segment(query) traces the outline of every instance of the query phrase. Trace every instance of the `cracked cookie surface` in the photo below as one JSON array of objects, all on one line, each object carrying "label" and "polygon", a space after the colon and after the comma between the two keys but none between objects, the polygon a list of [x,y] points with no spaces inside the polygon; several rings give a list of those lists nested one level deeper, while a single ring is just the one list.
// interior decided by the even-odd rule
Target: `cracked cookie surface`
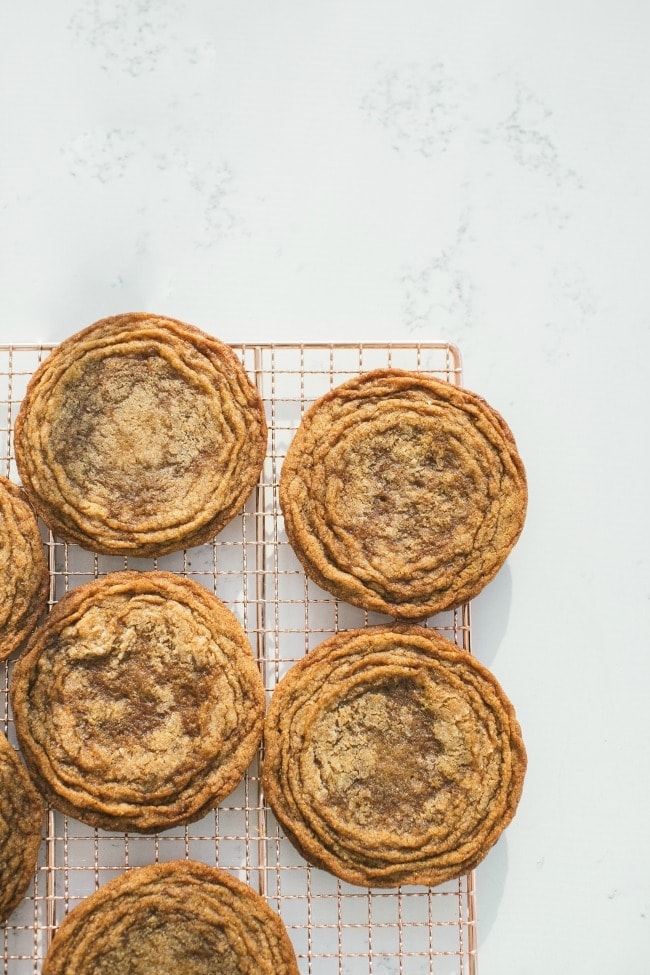
[{"label": "cracked cookie surface", "polygon": [[22,490],[6,478],[0,476],[0,660],[7,658],[21,645],[46,610],[49,591],[49,573],[37,520]]},{"label": "cracked cookie surface", "polygon": [[289,447],[280,477],[280,502],[288,538],[310,579],[342,600],[398,618],[416,620],[459,605],[475,596],[497,573],[522,531],[527,503],[526,476],[512,435],[503,418],[475,393],[422,374],[392,369],[368,372],[335,388],[309,408]]},{"label": "cracked cookie surface", "polygon": [[254,890],[224,871],[189,859],[135,868],[100,888],[72,910],[58,929],[44,963],[42,975],[151,975],[154,971],[189,975],[299,975],[295,954],[282,920]]},{"label": "cracked cookie surface", "polygon": [[262,785],[266,798],[290,840],[308,861],[353,884],[387,887],[405,883],[435,885],[467,873],[483,859],[512,818],[520,798],[526,766],[526,753],[514,709],[492,673],[471,656],[431,629],[408,624],[342,632],[311,651],[282,678],[272,696],[265,723]]},{"label": "cracked cookie surface", "polygon": [[117,572],[69,591],[55,606],[18,658],[11,679],[10,692],[16,731],[28,769],[44,796],[57,808],[90,825],[110,830],[151,832],[194,821],[214,807],[240,783],[261,739],[264,705],[263,683],[245,632],[232,612],[209,591],[192,581],[167,572]]},{"label": "cracked cookie surface", "polygon": [[165,317],[136,313],[106,318],[66,339],[44,360],[32,377],[15,424],[16,461],[25,490],[38,513],[58,536],[104,554],[156,556],[209,541],[240,511],[258,479],[266,449],[267,428],[262,400],[233,351],[225,344],[190,325]]},{"label": "cracked cookie surface", "polygon": [[31,782],[16,752],[4,734],[0,732],[0,923],[8,918],[24,897],[36,867],[45,810],[44,803]]}]

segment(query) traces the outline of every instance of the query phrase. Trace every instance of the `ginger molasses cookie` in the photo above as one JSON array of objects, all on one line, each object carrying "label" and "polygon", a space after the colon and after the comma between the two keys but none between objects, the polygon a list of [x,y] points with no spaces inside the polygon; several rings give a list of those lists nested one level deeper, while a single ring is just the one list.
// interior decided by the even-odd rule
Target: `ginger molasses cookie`
[{"label": "ginger molasses cookie", "polygon": [[49,573],[37,520],[22,490],[6,478],[0,476],[0,659],[6,659],[24,640],[46,610],[49,589]]},{"label": "ginger molasses cookie", "polygon": [[238,620],[222,602],[197,583],[170,573],[120,571],[73,589],[59,601],[25,647],[14,668],[10,689],[16,731],[31,777],[52,805],[85,823],[110,830],[150,832],[194,821],[216,805],[239,784],[260,742],[264,709],[263,685],[250,645]]},{"label": "ginger molasses cookie", "polygon": [[152,557],[209,541],[240,511],[258,479],[266,448],[267,429],[262,400],[230,347],[188,324],[158,316],[135,312],[104,319],[63,341],[39,367],[31,379],[15,425],[16,461],[24,487],[38,513],[57,535],[97,552]]},{"label": "ginger molasses cookie", "polygon": [[343,383],[315,403],[305,415],[286,455],[280,478],[280,500],[288,538],[309,577],[337,597],[361,607],[414,621],[458,605],[475,596],[496,574],[522,531],[527,501],[526,476],[511,433],[501,416],[476,394],[428,376],[399,370],[378,370]]},{"label": "ginger molasses cookie", "polygon": [[224,871],[195,861],[171,861],[133,869],[106,884],[75,907],[61,923],[44,962],[43,975],[151,975],[158,972],[182,975],[299,975],[293,948],[282,920],[253,889]]},{"label": "ginger molasses cookie", "polygon": [[527,757],[513,708],[492,673],[471,656],[434,631],[412,624],[347,631],[327,640],[292,667],[276,687],[267,713],[264,736],[265,754],[262,781],[265,796],[290,840],[308,861],[353,884],[383,887],[409,883],[435,885],[464,874],[481,862],[514,815],[522,789]]},{"label": "ginger molasses cookie", "polygon": [[36,867],[45,808],[41,798],[32,784],[16,752],[3,733],[0,732],[0,923],[6,920],[24,897]]}]

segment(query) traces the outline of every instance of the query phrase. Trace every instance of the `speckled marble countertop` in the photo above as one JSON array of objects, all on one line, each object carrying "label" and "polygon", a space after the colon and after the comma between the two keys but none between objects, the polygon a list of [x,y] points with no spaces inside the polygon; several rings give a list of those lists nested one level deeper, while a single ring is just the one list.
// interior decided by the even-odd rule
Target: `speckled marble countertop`
[{"label": "speckled marble countertop", "polygon": [[650,335],[648,255],[650,144],[650,9],[638,0],[549,0],[350,2],[154,0],[26,0],[0,9],[0,335],[3,342],[55,341],[107,314],[138,309],[176,316],[230,341],[453,341],[463,353],[465,383],[487,398],[510,422],[529,472],[530,505],[526,530],[503,571],[473,605],[474,652],[496,672],[517,708],[529,751],[529,773],[517,818],[477,873],[480,975],[643,972],[650,938],[648,803],[650,736],[645,704],[650,683],[650,584],[646,461]]}]

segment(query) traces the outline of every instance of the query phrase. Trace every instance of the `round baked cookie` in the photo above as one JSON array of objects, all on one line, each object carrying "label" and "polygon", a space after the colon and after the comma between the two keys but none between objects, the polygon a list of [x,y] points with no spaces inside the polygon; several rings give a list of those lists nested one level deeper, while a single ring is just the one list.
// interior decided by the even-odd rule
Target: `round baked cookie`
[{"label": "round baked cookie", "polygon": [[465,874],[481,862],[514,815],[521,794],[527,757],[513,708],[492,673],[471,656],[431,629],[404,624],[349,631],[327,640],[291,668],[278,685],[272,697],[265,724],[262,786],[267,800],[289,839],[308,861],[353,884],[383,887],[410,884],[436,885]]},{"label": "round baked cookie", "polygon": [[495,576],[522,531],[527,501],[525,472],[512,435],[502,417],[475,393],[425,375],[393,369],[366,373],[333,389],[307,411],[289,447],[281,472],[279,497],[288,538],[309,577],[336,597],[358,606],[407,620],[418,620],[471,599]]},{"label": "round baked cookie", "polygon": [[4,734],[0,732],[0,923],[6,920],[22,900],[35,871],[41,839],[41,832],[45,810],[43,802],[30,780],[18,756]]},{"label": "round baked cookie", "polygon": [[0,660],[6,659],[19,647],[46,610],[49,591],[49,573],[37,520],[22,490],[5,477],[0,476]]},{"label": "round baked cookie", "polygon": [[131,313],[103,319],[63,341],[35,371],[16,419],[14,437],[17,465],[26,492],[43,521],[62,538],[100,553],[153,557],[211,540],[241,509],[259,477],[266,449],[267,429],[262,399],[230,347],[185,322],[143,313]]},{"label": "round baked cookie", "polygon": [[156,972],[175,973],[179,975],[299,975],[293,948],[282,920],[253,889],[224,871],[195,861],[172,861],[132,869],[106,884],[71,910],[58,928],[44,962],[43,975],[151,975]]},{"label": "round baked cookie", "polygon": [[218,804],[242,779],[261,740],[265,700],[262,680],[249,643],[239,621],[219,599],[197,583],[171,573],[120,571],[73,589],[59,601],[25,647],[15,664],[9,688],[17,737],[34,782],[54,807],[92,826],[119,831],[153,832],[194,821]]}]

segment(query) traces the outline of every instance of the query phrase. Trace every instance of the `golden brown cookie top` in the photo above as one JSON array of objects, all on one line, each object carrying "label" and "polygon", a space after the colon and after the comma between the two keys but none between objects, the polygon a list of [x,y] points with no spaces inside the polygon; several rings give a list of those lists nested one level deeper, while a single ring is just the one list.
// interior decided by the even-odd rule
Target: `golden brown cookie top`
[{"label": "golden brown cookie top", "polygon": [[36,510],[56,534],[92,550],[108,554],[155,556],[210,540],[240,511],[258,479],[266,448],[267,427],[261,397],[230,347],[188,324],[160,316],[132,313],[104,319],[66,339],[42,362],[30,382],[15,424],[16,460],[23,484]]},{"label": "golden brown cookie top", "polygon": [[467,873],[481,861],[513,817],[521,795],[527,756],[514,710],[493,674],[474,658],[431,629],[406,624],[343,632],[321,644],[293,667],[279,683],[271,699],[265,722],[263,784],[265,796],[288,836],[307,860],[354,884],[386,887],[405,883],[435,885]]},{"label": "golden brown cookie top", "polygon": [[150,975],[155,972],[176,973],[180,975],[299,975],[293,948],[281,919],[253,889],[224,871],[193,861],[172,861],[133,869],[105,885],[74,908],[63,921],[54,938],[43,965],[43,975]]},{"label": "golden brown cookie top", "polygon": [[280,500],[288,539],[310,578],[342,600],[399,618],[417,620],[472,599],[497,573],[522,531],[527,503],[526,475],[512,435],[502,417],[475,393],[422,374],[391,369],[366,373],[333,389],[308,410],[289,448],[281,471]]},{"label": "golden brown cookie top", "polygon": [[150,832],[197,820],[239,784],[260,742],[264,710],[264,693],[261,677],[246,636],[237,619],[221,601],[197,583],[167,572],[116,572],[70,591],[60,600],[26,646],[13,671],[10,692],[17,735],[33,779],[53,806],[91,825],[112,830]]},{"label": "golden brown cookie top", "polygon": [[41,798],[32,784],[16,752],[3,733],[0,732],[0,923],[7,919],[23,898],[35,871],[40,844],[45,808]]},{"label": "golden brown cookie top", "polygon": [[37,520],[22,490],[6,478],[0,476],[0,660],[5,659],[22,644],[46,609],[49,592],[49,573]]}]

